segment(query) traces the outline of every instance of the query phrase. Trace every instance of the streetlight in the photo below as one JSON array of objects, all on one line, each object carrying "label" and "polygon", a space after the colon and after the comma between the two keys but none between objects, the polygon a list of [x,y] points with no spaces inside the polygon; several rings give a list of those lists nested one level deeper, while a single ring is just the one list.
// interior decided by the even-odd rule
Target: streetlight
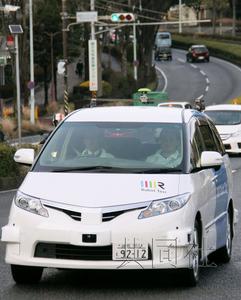
[{"label": "streetlight", "polygon": [[33,39],[33,22],[32,11],[33,13],[32,6],[32,0],[29,0],[29,25],[30,31],[29,29],[30,49],[30,87],[31,85],[30,92],[30,121],[33,125],[35,122],[35,117],[34,112],[35,104],[34,83],[34,58]]},{"label": "streetlight", "polygon": [[17,105],[18,123],[18,134],[19,144],[21,144],[21,113],[20,86],[19,64],[19,52],[18,39],[18,35],[23,33],[23,31],[21,25],[9,25],[9,29],[11,34],[14,35],[15,41],[15,53],[16,59],[15,63],[16,67],[16,78],[17,96]]}]

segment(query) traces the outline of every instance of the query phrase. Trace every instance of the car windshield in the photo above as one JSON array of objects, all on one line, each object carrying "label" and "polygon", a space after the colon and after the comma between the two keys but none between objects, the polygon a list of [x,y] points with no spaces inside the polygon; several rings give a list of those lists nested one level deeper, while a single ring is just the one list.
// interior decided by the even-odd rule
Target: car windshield
[{"label": "car windshield", "polygon": [[115,172],[135,173],[176,172],[181,172],[183,168],[183,135],[182,124],[164,123],[150,123],[98,122],[64,122],[56,131],[41,153],[32,171],[41,172]]},{"label": "car windshield", "polygon": [[166,34],[160,34],[158,38],[162,40],[165,39],[170,39],[170,35]]},{"label": "car windshield", "polygon": [[241,111],[222,111],[216,110],[218,111],[205,111],[206,114],[212,119],[216,126],[217,125],[236,125],[241,123]]},{"label": "car windshield", "polygon": [[193,49],[196,53],[200,53],[207,52],[207,48],[203,47],[194,47]]}]

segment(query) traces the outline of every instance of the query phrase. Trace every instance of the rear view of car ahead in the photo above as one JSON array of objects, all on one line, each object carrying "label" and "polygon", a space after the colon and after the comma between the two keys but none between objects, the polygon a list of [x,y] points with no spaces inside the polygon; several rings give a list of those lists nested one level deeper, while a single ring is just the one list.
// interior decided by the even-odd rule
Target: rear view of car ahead
[{"label": "rear view of car ahead", "polygon": [[171,47],[158,47],[157,49],[156,47],[155,54],[155,60],[159,61],[163,60],[167,60],[171,61],[172,59],[172,52]]},{"label": "rear view of car ahead", "polygon": [[130,269],[181,269],[183,278],[191,285],[195,285],[199,277],[199,267],[212,253],[212,260],[226,262],[230,261],[236,216],[232,196],[232,179],[229,159],[213,123],[203,114],[189,109],[149,107],[105,107],[85,109],[74,112],[62,121],[44,144],[38,156],[33,163],[34,149],[21,149],[16,152],[15,157],[16,162],[34,164],[14,197],[10,213],[8,224],[2,228],[2,241],[6,243],[6,262],[10,264],[13,277],[17,283],[31,283],[40,281],[44,268],[89,269],[107,269],[111,270]]},{"label": "rear view of car ahead", "polygon": [[186,55],[186,61],[189,62],[202,62],[200,61],[206,62],[204,61],[209,62],[210,58],[209,57],[209,52],[206,46],[202,45],[194,45],[190,47],[187,54]]},{"label": "rear view of car ahead", "polygon": [[241,153],[241,105],[236,105],[228,104],[226,105],[215,105],[206,107],[205,113],[212,119],[215,124],[220,135],[226,150],[226,152],[231,153]]}]

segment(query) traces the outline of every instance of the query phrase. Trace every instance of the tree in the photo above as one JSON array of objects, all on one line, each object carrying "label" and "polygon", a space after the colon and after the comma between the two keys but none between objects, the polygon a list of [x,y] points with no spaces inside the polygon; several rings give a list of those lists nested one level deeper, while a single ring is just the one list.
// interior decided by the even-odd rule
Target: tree
[{"label": "tree", "polygon": [[223,14],[223,12],[228,9],[229,5],[229,4],[228,0],[204,0],[204,5],[205,3],[206,7],[211,9],[212,11],[212,16],[213,30],[213,34],[216,34],[216,26],[217,16],[221,21]]}]

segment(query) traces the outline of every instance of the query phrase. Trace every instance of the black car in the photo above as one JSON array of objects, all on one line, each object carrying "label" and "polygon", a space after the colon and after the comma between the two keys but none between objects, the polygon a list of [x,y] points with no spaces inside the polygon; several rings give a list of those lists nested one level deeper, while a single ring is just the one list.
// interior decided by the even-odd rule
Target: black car
[{"label": "black car", "polygon": [[155,51],[155,60],[170,60],[171,62],[172,58],[172,52],[171,47],[157,47]]},{"label": "black car", "polygon": [[187,54],[186,53],[186,58],[187,62],[191,62],[204,61],[209,62],[209,52],[206,46],[202,45],[194,45],[190,47]]}]

